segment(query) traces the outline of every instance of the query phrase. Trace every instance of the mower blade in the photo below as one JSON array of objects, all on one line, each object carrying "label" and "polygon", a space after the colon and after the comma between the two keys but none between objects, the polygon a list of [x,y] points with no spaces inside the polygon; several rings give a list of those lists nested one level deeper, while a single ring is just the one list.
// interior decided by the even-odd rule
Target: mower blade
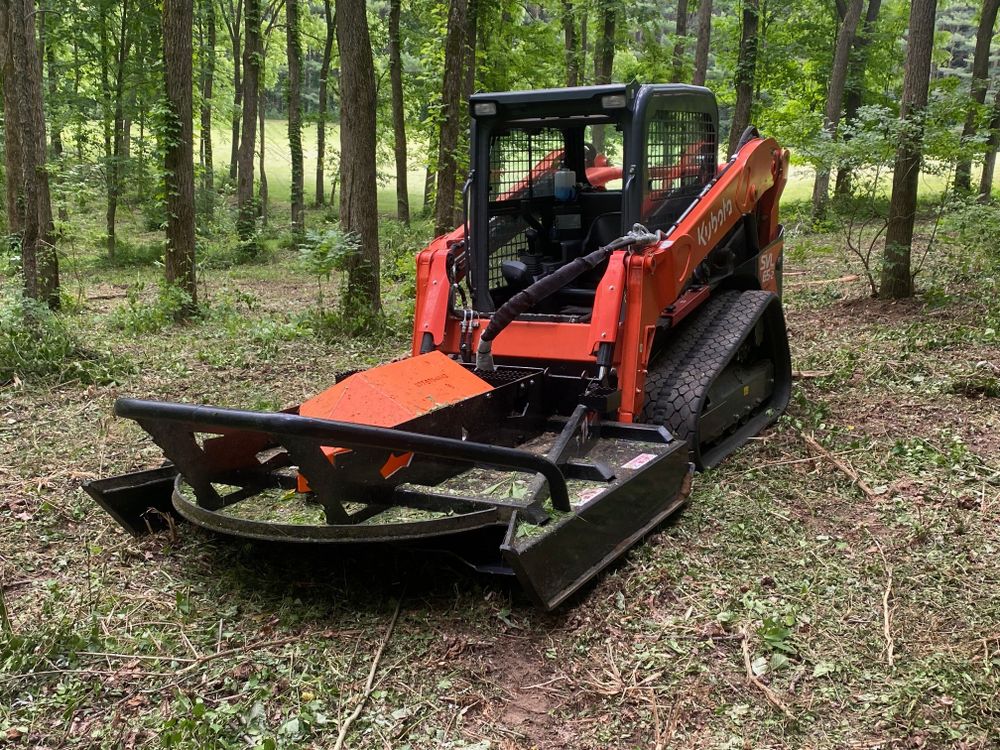
[{"label": "mower blade", "polygon": [[177,470],[174,466],[170,465],[155,469],[135,472],[85,483],[82,488],[129,533],[137,537],[165,530],[171,527],[173,520],[179,518],[174,511],[172,497]]}]

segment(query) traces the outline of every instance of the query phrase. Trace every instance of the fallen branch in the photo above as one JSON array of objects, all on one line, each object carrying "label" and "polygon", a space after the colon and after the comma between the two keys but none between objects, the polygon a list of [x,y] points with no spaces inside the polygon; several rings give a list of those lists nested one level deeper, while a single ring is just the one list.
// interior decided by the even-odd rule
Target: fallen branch
[{"label": "fallen branch", "polygon": [[893,583],[893,572],[891,566],[887,566],[887,582],[885,590],[883,594],[883,618],[884,634],[886,642],[886,649],[887,663],[891,669],[894,665],[894,640],[891,633],[891,617],[890,600]]},{"label": "fallen branch", "polygon": [[833,371],[825,370],[793,370],[792,375],[792,379],[814,379],[832,376]]},{"label": "fallen branch", "polygon": [[371,694],[375,677],[383,652],[393,633],[400,612],[402,597],[400,597],[383,639],[374,655],[364,690],[355,708],[350,715],[345,718],[342,724],[333,750],[342,750],[347,735],[353,723],[361,714]]},{"label": "fallen branch", "polygon": [[830,284],[835,283],[846,283],[859,280],[861,276],[853,274],[832,279],[823,279],[790,283],[785,285],[786,288],[795,288]]},{"label": "fallen branch", "polygon": [[747,634],[744,630],[742,633],[742,648],[747,679],[748,683],[759,689],[771,704],[777,708],[788,718],[794,721],[795,717],[785,703],[765,684],[754,675],[752,668],[749,650]]},{"label": "fallen branch", "polygon": [[522,690],[529,690],[542,689],[556,682],[566,680],[566,676],[561,675],[545,681],[523,687]]},{"label": "fallen branch", "polygon": [[173,656],[134,654],[92,651],[77,651],[75,655],[82,656],[90,656],[129,661],[134,660],[161,661],[171,661],[189,664],[196,662],[196,660],[191,658]]},{"label": "fallen branch", "polygon": [[652,709],[652,713],[654,721],[654,730],[655,750],[664,750],[664,744],[662,736],[658,705],[654,689],[649,688],[649,699]]},{"label": "fallen branch", "polygon": [[882,546],[878,539],[868,531],[878,550],[886,571],[887,581],[882,598],[883,620],[883,633],[886,644],[886,653],[887,663],[890,668],[894,667],[894,641],[891,630],[891,607],[890,602],[893,584],[893,570],[886,557]]},{"label": "fallen branch", "polygon": [[875,500],[878,495],[859,475],[855,469],[822,446],[813,436],[803,434],[802,436],[807,446],[817,453],[826,458],[837,468],[849,478],[862,492],[868,500]]},{"label": "fallen branch", "polygon": [[268,641],[260,641],[240,647],[217,652],[202,656],[201,654],[189,664],[178,672],[178,676],[182,676],[195,670],[208,662],[221,658],[241,653],[280,646],[295,642],[301,642],[304,636],[299,635]]},{"label": "fallen branch", "polygon": [[344,635],[353,631],[337,631],[327,630],[314,633],[301,633],[296,635],[268,641],[259,641],[234,648],[199,656],[196,660],[187,660],[191,662],[176,674],[182,677],[194,671],[205,664],[214,660],[248,652],[302,642],[309,637],[321,637],[328,638],[338,635]]}]

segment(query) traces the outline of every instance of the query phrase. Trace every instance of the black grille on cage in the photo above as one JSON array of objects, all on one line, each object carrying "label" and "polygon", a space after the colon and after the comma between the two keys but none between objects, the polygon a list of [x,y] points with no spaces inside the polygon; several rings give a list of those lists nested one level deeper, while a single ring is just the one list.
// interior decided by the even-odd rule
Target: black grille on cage
[{"label": "black grille on cage", "polygon": [[674,111],[667,110],[656,113],[650,123],[647,150],[647,162],[649,171],[648,196],[652,200],[681,197],[695,197],[712,177],[716,169],[717,135],[711,115],[702,112]]},{"label": "black grille on cage", "polygon": [[503,261],[517,258],[528,250],[525,232],[528,226],[521,215],[521,199],[551,196],[554,192],[554,174],[564,160],[565,142],[563,131],[552,128],[534,130],[514,129],[493,137],[490,146],[488,264],[488,287],[495,288],[504,284],[500,266]]}]

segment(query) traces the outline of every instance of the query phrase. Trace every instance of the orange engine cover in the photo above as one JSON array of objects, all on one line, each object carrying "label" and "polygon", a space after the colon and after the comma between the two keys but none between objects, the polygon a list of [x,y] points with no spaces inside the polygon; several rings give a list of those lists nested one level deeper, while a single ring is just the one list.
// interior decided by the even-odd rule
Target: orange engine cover
[{"label": "orange engine cover", "polygon": [[[395,427],[437,409],[492,390],[492,386],[441,352],[436,351],[386,364],[352,375],[302,404],[298,410],[302,416],[383,427]],[[348,452],[344,448],[324,447],[323,452],[332,460],[337,453]],[[299,491],[308,491],[304,479],[299,477]]]}]

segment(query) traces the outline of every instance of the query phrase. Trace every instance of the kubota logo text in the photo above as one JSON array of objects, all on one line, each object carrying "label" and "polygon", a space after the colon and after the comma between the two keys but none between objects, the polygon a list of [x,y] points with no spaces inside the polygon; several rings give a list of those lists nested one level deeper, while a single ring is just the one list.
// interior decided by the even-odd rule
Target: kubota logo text
[{"label": "kubota logo text", "polygon": [[710,213],[708,217],[702,221],[700,225],[696,228],[696,239],[699,245],[704,246],[708,246],[710,239],[714,234],[734,212],[734,207],[731,199],[726,198],[718,208]]}]

